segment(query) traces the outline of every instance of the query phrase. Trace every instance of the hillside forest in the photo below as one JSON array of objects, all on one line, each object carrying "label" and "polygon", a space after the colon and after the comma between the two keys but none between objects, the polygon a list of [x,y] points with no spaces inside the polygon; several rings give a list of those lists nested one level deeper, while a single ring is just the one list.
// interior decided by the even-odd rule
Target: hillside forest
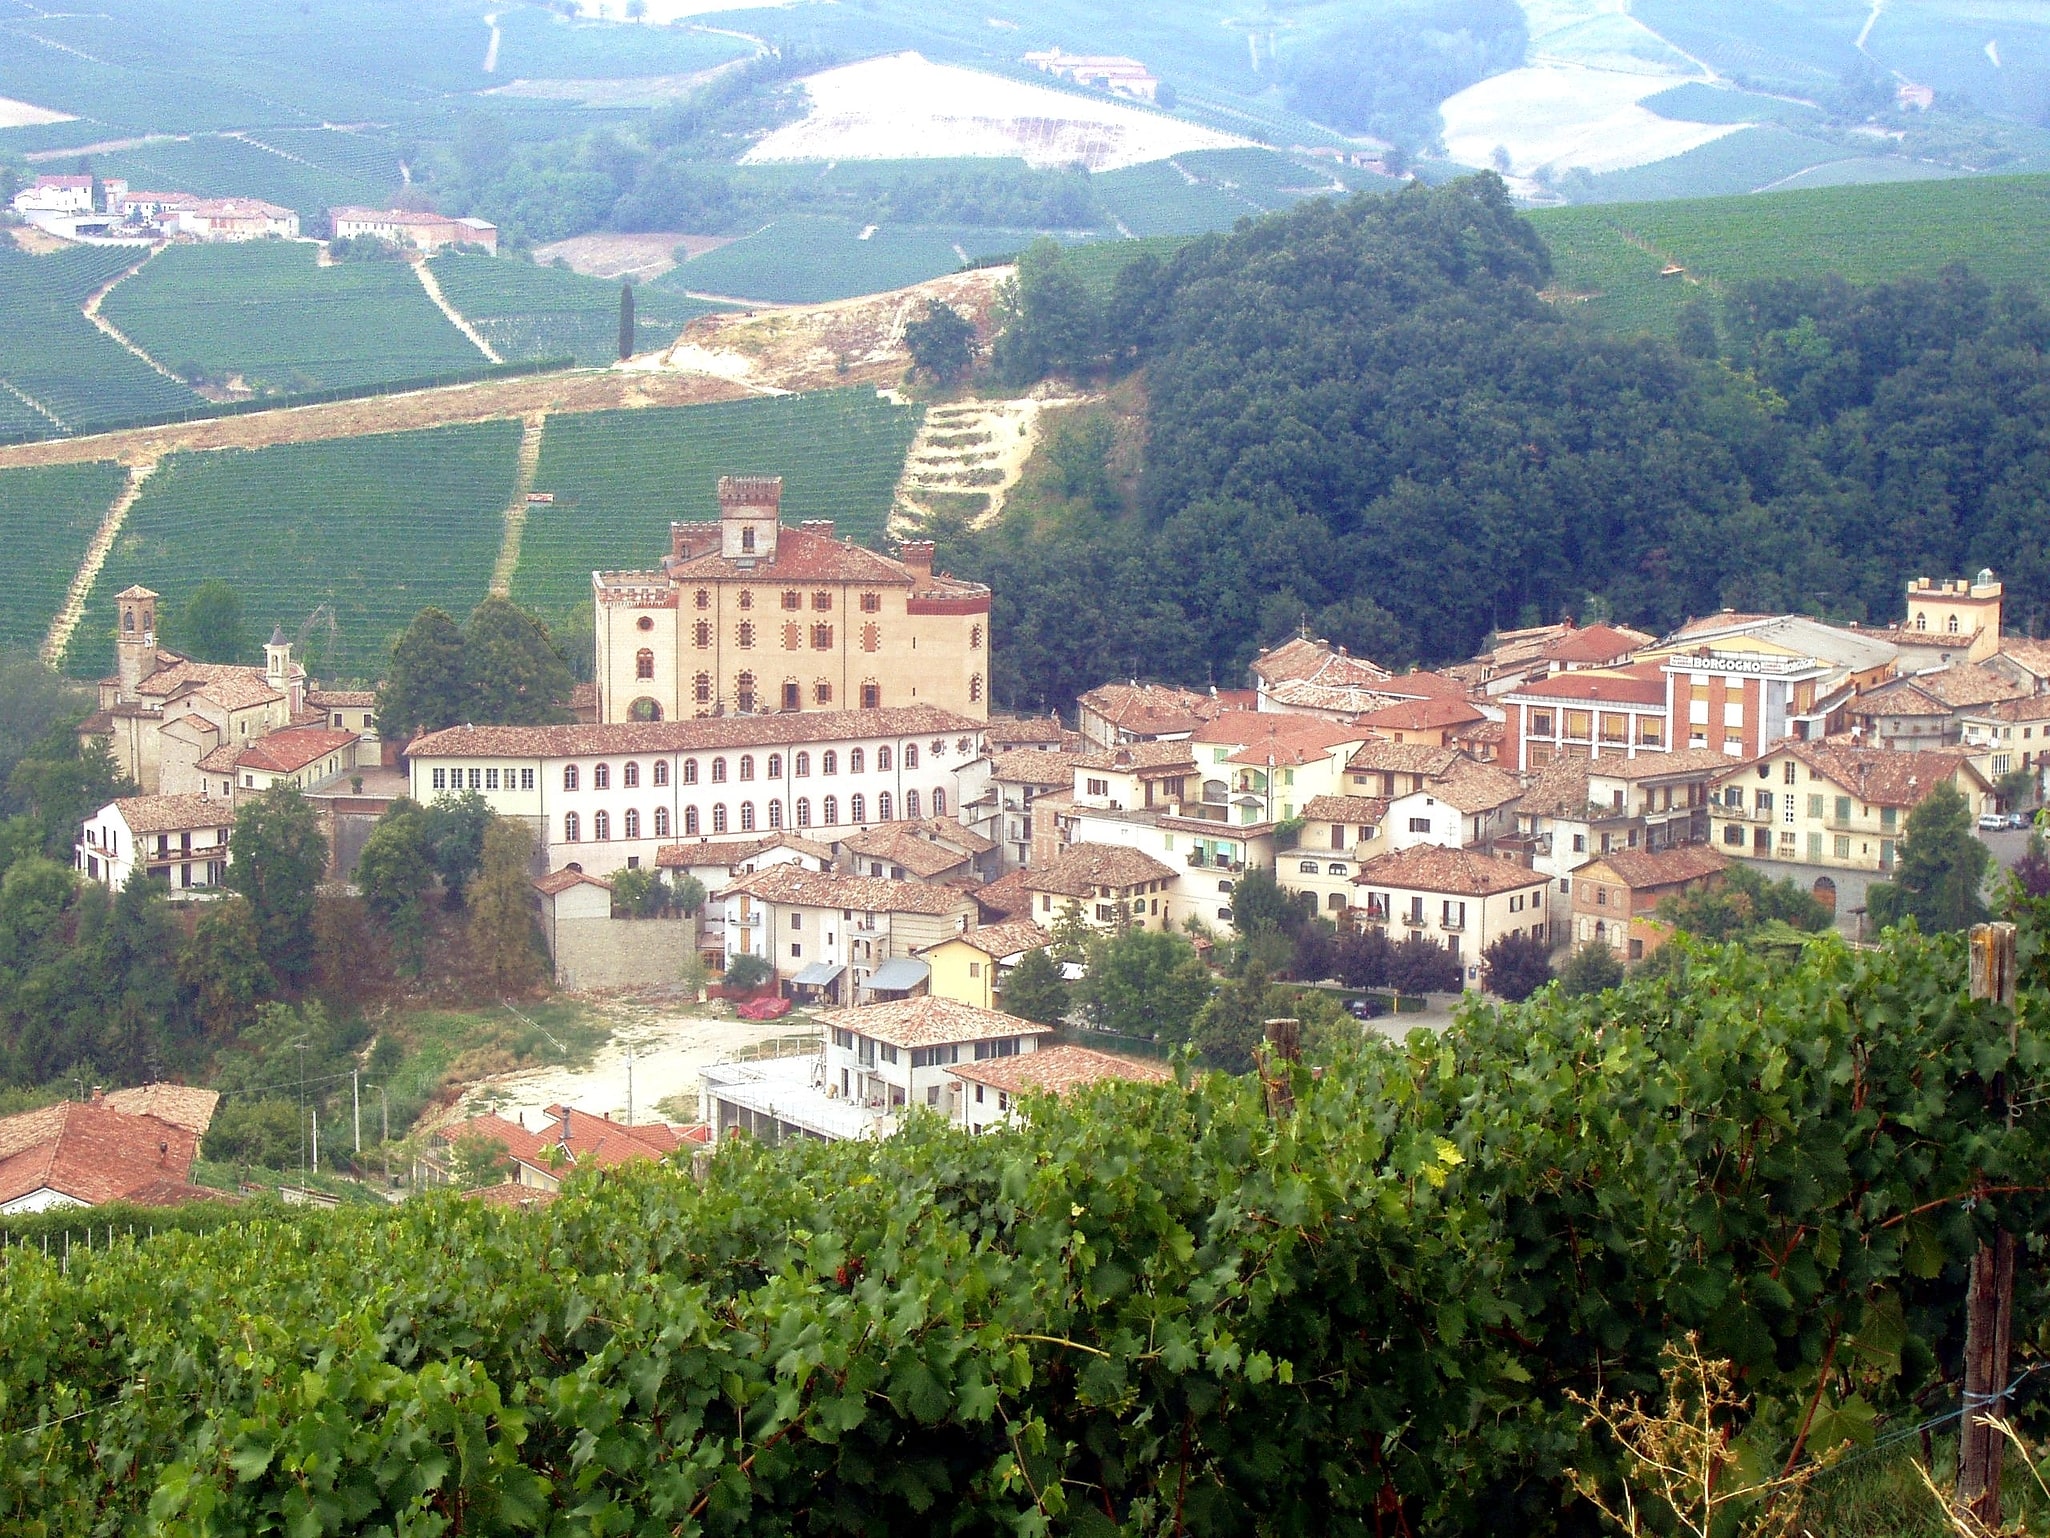
[{"label": "hillside forest", "polygon": [[1893,623],[1905,579],[1995,570],[2006,582],[2008,627],[2039,634],[2050,614],[2050,312],[2028,287],[1993,289],[1964,269],[1861,287],[1830,279],[1701,287],[1683,308],[1675,340],[1608,334],[1542,297],[1552,274],[1546,246],[1490,174],[1435,188],[1311,203],[1127,264],[1109,284],[1048,242],[1027,252],[990,366],[1011,389],[1053,372],[1103,383],[1123,422],[1072,421],[1050,454],[1068,467],[998,524],[977,533],[942,520],[943,565],[994,587],[995,697],[1012,706],[1063,704],[1103,679],[1140,673],[1190,684],[1237,685],[1251,656],[1302,626],[1390,664],[1465,658],[1496,629],[1605,615],[1657,632],[1714,609],[1811,612],[1839,621]]}]

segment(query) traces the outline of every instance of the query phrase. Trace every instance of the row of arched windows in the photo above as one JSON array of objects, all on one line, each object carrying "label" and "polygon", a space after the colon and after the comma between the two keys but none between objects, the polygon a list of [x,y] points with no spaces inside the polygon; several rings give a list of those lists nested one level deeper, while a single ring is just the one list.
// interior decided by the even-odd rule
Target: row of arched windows
[{"label": "row of arched windows", "polygon": [[[593,790],[611,789],[611,765],[601,763],[592,767],[591,780]],[[621,784],[623,788],[637,788],[641,783],[640,764],[630,761],[621,766]],[[658,787],[666,787],[670,782],[670,769],[667,760],[656,760],[651,768],[651,783]],[[563,773],[563,790],[574,792],[580,789],[580,770],[576,764],[565,765]],[[694,777],[687,774],[686,781]]]},{"label": "row of arched windows", "polygon": [[[757,760],[754,754],[740,754],[731,766],[724,755],[709,759],[709,782],[722,784],[729,779],[729,766],[737,770],[736,779],[747,782],[756,779]],[[824,777],[838,774],[840,766],[839,750],[825,749],[818,756],[818,772]],[[793,777],[810,777],[813,772],[813,756],[807,749],[795,752],[791,766]],[[592,790],[610,790],[612,767],[604,762],[591,767],[590,778]],[[621,788],[637,788],[641,783],[641,766],[633,760],[620,765]],[[867,773],[867,751],[857,747],[847,751],[847,771],[851,774]],[[879,772],[892,772],[896,761],[892,748],[886,744],[875,749],[875,769]],[[651,765],[650,780],[655,787],[666,787],[670,782],[670,766],[666,760],[657,760]],[[581,789],[581,767],[570,763],[564,767],[562,785],[567,793]],[[700,762],[694,757],[682,761],[682,783],[688,785],[700,783]],[[773,781],[783,777],[783,754],[773,753],[766,755],[766,777]],[[919,746],[906,743],[901,751],[904,770],[917,769],[919,762]]]},{"label": "row of arched windows", "polygon": [[[778,797],[765,803],[766,824],[758,824],[756,804],[749,800],[737,806],[737,831],[756,831],[759,825],[772,830],[784,828],[784,802]],[[643,837],[641,811],[631,808],[621,812],[619,837],[631,840]],[[606,842],[613,836],[610,812],[600,809],[590,815],[591,841]],[[709,832],[719,835],[733,830],[726,803],[714,803],[709,812]],[[671,837],[671,816],[668,807],[656,807],[650,820],[652,837]],[[813,827],[813,804],[809,797],[797,797],[793,805],[795,827]],[[575,811],[564,814],[564,843],[582,842],[583,818]],[[684,809],[682,833],[688,837],[705,833],[698,807],[692,806]],[[839,798],[828,794],[819,804],[824,826],[839,825]],[[849,820],[858,824],[866,821],[866,796],[856,793],[849,798]],[[905,818],[916,819],[922,815],[920,792],[911,789],[903,794]],[[876,795],[878,821],[893,821],[894,799],[888,791]],[[946,815],[946,792],[936,787],[931,793],[931,806],[934,817]]]}]

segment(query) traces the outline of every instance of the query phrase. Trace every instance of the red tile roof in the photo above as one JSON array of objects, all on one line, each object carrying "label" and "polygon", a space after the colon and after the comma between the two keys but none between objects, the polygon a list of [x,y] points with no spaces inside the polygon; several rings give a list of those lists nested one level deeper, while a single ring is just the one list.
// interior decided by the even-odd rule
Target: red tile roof
[{"label": "red tile roof", "polygon": [[833,858],[832,848],[786,831],[759,837],[736,840],[706,840],[699,842],[665,844],[658,849],[656,863],[658,867],[672,869],[724,866],[730,870],[773,849],[785,848],[818,860],[829,867]]},{"label": "red tile roof", "polygon": [[980,723],[934,706],[910,706],[869,710],[794,712],[671,721],[537,726],[461,726],[427,734],[410,744],[408,757],[559,757],[711,750],[885,737],[980,734]]},{"label": "red tile roof", "polygon": [[1043,948],[1052,942],[1052,935],[1030,920],[1014,920],[981,926],[933,945],[920,948],[917,953],[922,955],[942,945],[961,942],[998,960],[1030,950]]},{"label": "red tile roof", "polygon": [[157,795],[122,798],[113,803],[132,833],[144,834],[228,827],[234,823],[234,811],[227,801],[196,795]]},{"label": "red tile roof", "polygon": [[1099,888],[1126,888],[1173,879],[1176,871],[1142,851],[1121,846],[1089,842],[1071,844],[1046,866],[1030,868],[1025,874],[1025,886],[1030,892],[1072,897],[1089,897]]},{"label": "red tile roof", "polygon": [[935,996],[920,997],[821,1012],[819,1018],[824,1028],[845,1030],[904,1048],[1028,1036],[1052,1035],[1052,1028],[998,1012]]},{"label": "red tile roof", "polygon": [[[1654,851],[1639,849],[1614,850],[1596,857],[1592,864],[1606,866],[1625,885],[1637,891],[1673,886],[1719,874],[1728,869],[1731,860],[1707,844],[1687,844]],[[1588,869],[1584,867],[1580,873],[1584,878]]]},{"label": "red tile roof", "polygon": [[[934,574],[811,529],[784,524],[778,531],[774,557],[747,557],[745,565],[720,553],[722,534],[718,522],[673,526],[672,536],[693,552],[680,560],[669,556],[663,563],[668,581],[684,586],[696,581],[746,580],[756,582],[843,582],[875,586],[911,587],[918,596],[987,596],[988,587]],[[625,574],[600,573],[600,582]]]},{"label": "red tile roof", "polygon": [[[472,1118],[437,1132],[436,1141],[449,1145],[471,1135],[504,1144],[510,1157],[541,1170],[566,1173],[568,1168],[608,1168],[635,1161],[659,1159],[689,1142],[686,1131],[659,1122],[630,1125],[599,1115],[556,1105],[548,1108],[549,1123],[539,1132],[529,1132],[520,1123],[492,1114]],[[567,1150],[566,1161],[558,1158],[558,1150]]]},{"label": "red tile roof", "polygon": [[[969,894],[985,916],[986,922],[1000,922],[1032,911],[1032,896],[1026,885],[1027,871],[1022,869],[1010,872],[982,886],[972,889]],[[998,919],[990,920],[988,915],[998,915]]]},{"label": "red tile roof", "polygon": [[275,773],[293,774],[315,763],[329,754],[341,751],[358,740],[356,733],[327,727],[299,727],[273,733],[258,739],[242,750],[237,761],[239,766]]},{"label": "red tile roof", "polygon": [[1549,878],[1519,864],[1463,850],[1433,845],[1419,845],[1378,855],[1361,866],[1354,884],[1468,896],[1483,896],[1546,885]]},{"label": "red tile roof", "polygon": [[1652,638],[1641,633],[1606,624],[1599,623],[1585,628],[1572,628],[1543,646],[1542,655],[1548,660],[1563,663],[1607,663],[1626,658],[1639,648],[1650,643]]},{"label": "red tile roof", "polygon": [[151,1084],[106,1092],[100,1099],[100,1103],[115,1110],[134,1115],[152,1115],[204,1137],[221,1097],[219,1091],[172,1083],[156,1082]]},{"label": "red tile roof", "polygon": [[1168,685],[1132,682],[1104,684],[1081,695],[1078,702],[1080,708],[1099,716],[1121,731],[1156,735],[1167,732],[1189,732],[1202,722],[1234,708],[1227,702],[1210,694]]},{"label": "red tile roof", "polygon": [[200,1136],[193,1130],[153,1115],[130,1114],[99,1103],[67,1102],[0,1121],[0,1207],[47,1189],[91,1207],[150,1193],[162,1198],[165,1186],[187,1187]]},{"label": "red tile roof", "polygon": [[1418,743],[1399,743],[1375,739],[1364,744],[1347,762],[1347,770],[1417,774],[1435,777],[1443,774],[1464,757],[1459,750],[1449,747]]},{"label": "red tile roof", "polygon": [[1300,635],[1255,658],[1250,670],[1271,687],[1283,682],[1313,682],[1328,686],[1360,686],[1375,688],[1390,677],[1389,671],[1366,657],[1354,657],[1325,641]]},{"label": "red tile roof", "polygon": [[1862,803],[1907,809],[1918,805],[1939,783],[1952,783],[1960,771],[1980,779],[1968,753],[1948,750],[1897,751],[1854,745],[1837,739],[1787,745],[1782,749],[1813,769],[1816,774],[1856,796]]},{"label": "red tile roof", "polygon": [[1056,1044],[1028,1053],[950,1066],[946,1071],[954,1077],[1014,1094],[1037,1093],[1059,1094],[1074,1088],[1105,1082],[1172,1083],[1174,1073],[1166,1063],[1106,1052],[1075,1044]]},{"label": "red tile roof", "polygon": [[1368,713],[1360,718],[1361,725],[1386,731],[1410,730],[1419,731],[1449,728],[1487,720],[1486,714],[1463,697],[1446,694],[1413,700],[1406,700]]},{"label": "red tile roof", "polygon": [[1080,755],[1032,747],[1020,747],[996,753],[992,760],[992,779],[1000,781],[1038,786],[1051,785],[1067,787],[1072,785],[1073,770]]},{"label": "red tile roof", "polygon": [[1316,797],[1304,806],[1301,814],[1306,820],[1352,826],[1378,826],[1385,818],[1390,803],[1387,798],[1346,795],[1326,795]]},{"label": "red tile roof", "polygon": [[1663,705],[1667,696],[1667,680],[1658,663],[1650,662],[1611,669],[1586,669],[1558,674],[1545,679],[1526,683],[1508,692],[1508,699],[1524,699],[1567,708],[1585,703]]},{"label": "red tile roof", "polygon": [[958,914],[971,905],[964,893],[950,887],[861,876],[811,872],[790,864],[777,864],[743,876],[726,885],[718,896],[746,894],[772,904],[833,908],[863,912],[899,912],[943,917]]},{"label": "red tile roof", "polygon": [[1194,766],[1193,750],[1187,740],[1159,742],[1140,741],[1121,744],[1114,748],[1085,753],[1077,756],[1072,761],[1073,767],[1094,770],[1120,772],[1137,772],[1151,770],[1170,770]]},{"label": "red tile roof", "polygon": [[549,873],[533,880],[532,885],[544,895],[555,896],[581,885],[588,885],[610,892],[613,883],[578,870],[564,869]]}]

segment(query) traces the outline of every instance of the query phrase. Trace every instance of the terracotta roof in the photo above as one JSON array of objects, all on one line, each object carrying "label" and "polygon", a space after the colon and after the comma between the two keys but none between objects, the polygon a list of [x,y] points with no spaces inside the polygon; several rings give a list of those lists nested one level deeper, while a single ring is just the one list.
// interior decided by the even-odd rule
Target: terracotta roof
[{"label": "terracotta roof", "polygon": [[1999,643],[1999,652],[2013,659],[2016,663],[2037,676],[2050,677],[2050,640],[2015,636],[2003,636]]},{"label": "terracotta roof", "polygon": [[1589,782],[1592,766],[1586,759],[1562,758],[1545,765],[1526,788],[1518,810],[1522,815],[1585,820],[1590,814]]},{"label": "terracotta roof", "polygon": [[1203,723],[1191,735],[1190,741],[1201,745],[1238,747],[1255,740],[1302,735],[1320,735],[1346,732],[1350,727],[1336,725],[1324,717],[1306,712],[1256,711],[1228,712]]},{"label": "terracotta roof", "polygon": [[1167,1064],[1103,1051],[1075,1044],[1057,1044],[1008,1057],[951,1065],[946,1069],[952,1076],[1014,1094],[1037,1093],[1059,1094],[1074,1088],[1110,1081],[1172,1083],[1174,1075]]},{"label": "terracotta roof", "polygon": [[842,846],[853,854],[902,866],[920,878],[929,878],[961,865],[994,848],[990,841],[962,825],[931,819],[883,824],[842,840]]},{"label": "terracotta roof", "polygon": [[1487,720],[1486,714],[1462,697],[1447,694],[1412,700],[1405,700],[1369,713],[1360,718],[1362,726],[1386,730],[1423,730],[1442,729]]},{"label": "terracotta roof", "polygon": [[579,723],[544,726],[466,726],[449,728],[417,738],[408,748],[408,757],[560,757],[709,750],[903,736],[980,734],[980,723],[931,705],[847,711],[790,712],[657,722]]},{"label": "terracotta roof", "polygon": [[1460,849],[1425,844],[1377,855],[1361,866],[1353,884],[1470,896],[1481,896],[1544,885],[1548,878],[1521,865]]},{"label": "terracotta roof", "polygon": [[226,802],[197,795],[158,795],[123,798],[113,802],[131,832],[139,834],[180,831],[231,826],[234,820],[233,808]]},{"label": "terracotta roof", "polygon": [[337,690],[315,689],[307,691],[306,698],[308,705],[330,708],[374,708],[376,701],[375,692],[366,690]]},{"label": "terracotta roof", "polygon": [[992,780],[1037,785],[1070,786],[1078,755],[1031,747],[1021,747],[997,753],[992,758]]},{"label": "terracotta roof", "polygon": [[745,893],[768,903],[833,908],[864,912],[898,912],[940,916],[954,915],[971,905],[964,893],[950,887],[828,872],[814,873],[790,864],[776,864],[736,879],[716,895],[721,897]]},{"label": "terracotta roof", "polygon": [[1299,636],[1257,657],[1251,665],[1251,671],[1270,686],[1284,682],[1313,681],[1327,685],[1372,687],[1390,676],[1389,671],[1370,659],[1352,656],[1322,640]]},{"label": "terracotta roof", "polygon": [[1059,748],[1071,735],[1056,716],[1021,718],[993,716],[984,724],[987,739],[993,748],[1034,747]]},{"label": "terracotta roof", "polygon": [[1915,675],[1913,682],[1951,708],[1967,708],[2026,696],[2030,691],[2011,677],[1985,665],[1967,663]]},{"label": "terracotta roof", "polygon": [[1857,696],[1851,703],[1851,710],[1862,716],[1949,718],[1953,712],[1950,705],[1911,679],[1895,679]]},{"label": "terracotta roof", "polygon": [[1522,782],[1504,770],[1461,757],[1443,775],[1432,778],[1424,787],[1424,793],[1463,812],[1472,813],[1491,810],[1515,800],[1524,792]]},{"label": "terracotta roof", "polygon": [[1590,864],[1606,866],[1627,886],[1636,891],[1676,885],[1721,873],[1729,868],[1730,860],[1708,844],[1686,844],[1653,851],[1638,849],[1613,850],[1597,857]]},{"label": "terracotta roof", "polygon": [[154,1115],[126,1113],[104,1105],[71,1101],[0,1121],[0,1206],[48,1188],[91,1207],[152,1192],[161,1197],[164,1185],[186,1186],[197,1150],[198,1133]]},{"label": "terracotta roof", "polygon": [[218,1090],[158,1082],[146,1085],[107,1092],[101,1098],[100,1103],[115,1110],[134,1115],[151,1115],[203,1137],[209,1126],[220,1098]]},{"label": "terracotta roof", "polygon": [[916,953],[923,955],[945,944],[964,943],[998,960],[1049,945],[1054,937],[1036,923],[1029,920],[1015,920],[981,926],[932,945],[920,948]]},{"label": "terracotta roof", "polygon": [[1603,623],[1582,628],[1572,628],[1542,645],[1541,654],[1547,660],[1564,663],[1607,663],[1626,657],[1639,648],[1652,642],[1652,636]]},{"label": "terracotta roof", "polygon": [[1311,679],[1284,680],[1269,687],[1266,694],[1267,700],[1298,710],[1328,711],[1355,717],[1396,703],[1400,696],[1390,693],[1386,684],[1331,684]]},{"label": "terracotta roof", "polygon": [[1348,771],[1366,771],[1420,774],[1435,777],[1443,774],[1464,756],[1455,748],[1416,743],[1395,743],[1391,741],[1376,740],[1365,743],[1347,762]]},{"label": "terracotta roof", "polygon": [[1634,757],[1606,754],[1587,763],[1590,772],[1601,777],[1630,781],[1707,772],[1722,773],[1735,765],[1752,761],[1734,758],[1720,750],[1690,747],[1663,752],[1640,752]]},{"label": "terracotta roof", "polygon": [[1027,870],[1026,884],[1028,891],[1074,897],[1092,896],[1099,887],[1122,888],[1173,879],[1176,871],[1142,851],[1117,845],[1083,842],[1070,845],[1045,866]]},{"label": "terracotta roof", "polygon": [[1385,798],[1344,795],[1326,795],[1315,797],[1303,807],[1301,814],[1306,820],[1356,826],[1378,826],[1385,818],[1390,802]]},{"label": "terracotta roof", "polygon": [[1456,741],[1472,743],[1501,743],[1506,734],[1505,722],[1489,719],[1483,719],[1454,731],[1453,735]]},{"label": "terracotta roof", "polygon": [[1071,762],[1071,768],[1124,772],[1163,770],[1194,766],[1193,749],[1188,741],[1138,741],[1078,755]]},{"label": "terracotta roof", "polygon": [[[662,567],[668,581],[682,585],[697,581],[745,580],[767,584],[777,582],[844,582],[878,586],[909,586],[920,596],[983,596],[990,592],[986,586],[928,573],[845,540],[788,523],[778,529],[775,555],[730,559],[721,553],[722,530],[718,522],[672,525],[672,539],[681,541],[687,553],[683,558],[665,557]],[[636,574],[599,572],[598,581]]]},{"label": "terracotta roof", "polygon": [[1945,750],[1902,752],[1855,745],[1840,740],[1789,744],[1783,748],[1823,777],[1868,805],[1915,807],[1940,783],[1951,783],[1960,769],[1978,778],[1967,753]]},{"label": "terracotta roof", "polygon": [[1998,701],[1970,712],[1975,717],[1996,719],[2011,722],[2036,721],[2050,718],[2050,694]]},{"label": "terracotta roof", "polygon": [[[641,1123],[630,1126],[599,1115],[557,1105],[548,1107],[549,1122],[540,1132],[529,1132],[520,1123],[495,1115],[479,1116],[440,1130],[435,1139],[449,1146],[471,1134],[504,1144],[510,1157],[543,1170],[561,1171],[557,1151],[566,1148],[568,1168],[613,1167],[634,1161],[659,1159],[687,1142],[684,1133],[663,1123]],[[563,1117],[568,1116],[568,1137],[563,1134]]]},{"label": "terracotta roof", "polygon": [[678,869],[723,865],[732,869],[772,849],[785,848],[817,859],[827,866],[831,864],[834,851],[829,847],[784,830],[759,837],[735,841],[706,841],[663,845],[657,850],[656,865],[661,868]]},{"label": "terracotta roof", "polygon": [[460,1193],[464,1198],[492,1206],[499,1206],[521,1210],[528,1210],[544,1207],[559,1199],[559,1192],[507,1180],[496,1184],[469,1189]]},{"label": "terracotta roof", "polygon": [[971,890],[969,894],[985,916],[993,914],[1001,916],[996,922],[1006,921],[1016,915],[1030,913],[1033,900],[1026,884],[1028,871],[1021,869],[1006,874],[989,883]]},{"label": "terracotta roof", "polygon": [[1103,718],[1119,730],[1136,733],[1187,732],[1231,707],[1225,702],[1209,694],[1174,686],[1134,682],[1104,684],[1081,695],[1077,705]]},{"label": "terracotta roof", "polygon": [[203,772],[231,774],[237,767],[243,744],[235,742],[228,742],[212,749],[197,761],[196,767]]},{"label": "terracotta roof", "polygon": [[562,869],[534,879],[532,885],[544,895],[556,896],[577,886],[587,884],[611,892],[613,883],[581,871]]},{"label": "terracotta roof", "polygon": [[181,659],[161,666],[136,686],[137,695],[163,699],[190,686],[196,686],[204,696],[227,709],[240,709],[284,699],[283,693],[271,686],[263,669],[245,666],[198,663]]},{"label": "terracotta roof", "polygon": [[1541,703],[1569,708],[1581,704],[1636,704],[1663,705],[1667,695],[1667,680],[1659,664],[1650,662],[1610,669],[1585,669],[1557,674],[1546,679],[1528,682],[1508,692],[1509,699],[1529,698]]},{"label": "terracotta roof", "polygon": [[238,766],[276,773],[294,773],[316,763],[327,755],[344,749],[358,740],[355,732],[323,727],[301,727],[272,733],[256,740],[242,750],[237,759]]},{"label": "terracotta roof", "polygon": [[1469,698],[1469,689],[1466,683],[1450,674],[1418,669],[1409,672],[1393,675],[1378,686],[1382,693],[1398,699],[1447,698]]},{"label": "terracotta roof", "polygon": [[904,1048],[1006,1038],[1052,1034],[1051,1027],[936,996],[920,997],[820,1012],[818,1017],[825,1028],[845,1030]]}]

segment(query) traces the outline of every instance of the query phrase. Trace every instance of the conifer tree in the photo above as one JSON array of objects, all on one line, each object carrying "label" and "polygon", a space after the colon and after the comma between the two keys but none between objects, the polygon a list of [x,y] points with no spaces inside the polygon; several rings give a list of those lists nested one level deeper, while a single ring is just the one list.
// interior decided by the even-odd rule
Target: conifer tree
[{"label": "conifer tree", "polygon": [[227,884],[249,900],[267,963],[280,983],[290,990],[306,980],[312,968],[313,922],[316,890],[325,872],[329,851],[315,812],[297,788],[281,781],[239,809],[231,835]]},{"label": "conifer tree", "polygon": [[464,637],[451,617],[440,609],[431,607],[421,610],[393,648],[386,677],[377,695],[377,717],[381,734],[388,739],[400,739],[462,723],[465,717]]},{"label": "conifer tree", "polygon": [[572,719],[566,707],[574,684],[568,666],[540,622],[505,598],[494,593],[472,612],[462,639],[466,705],[461,719],[477,724],[530,725],[561,723]]},{"label": "conifer tree", "polygon": [[620,297],[618,339],[618,358],[623,361],[628,359],[634,354],[636,338],[635,297],[631,282],[622,280]]},{"label": "conifer tree", "polygon": [[523,824],[502,818],[495,821],[485,834],[482,871],[471,887],[469,940],[475,965],[494,993],[503,996],[525,992],[541,980],[542,953],[528,873],[533,837]]}]

